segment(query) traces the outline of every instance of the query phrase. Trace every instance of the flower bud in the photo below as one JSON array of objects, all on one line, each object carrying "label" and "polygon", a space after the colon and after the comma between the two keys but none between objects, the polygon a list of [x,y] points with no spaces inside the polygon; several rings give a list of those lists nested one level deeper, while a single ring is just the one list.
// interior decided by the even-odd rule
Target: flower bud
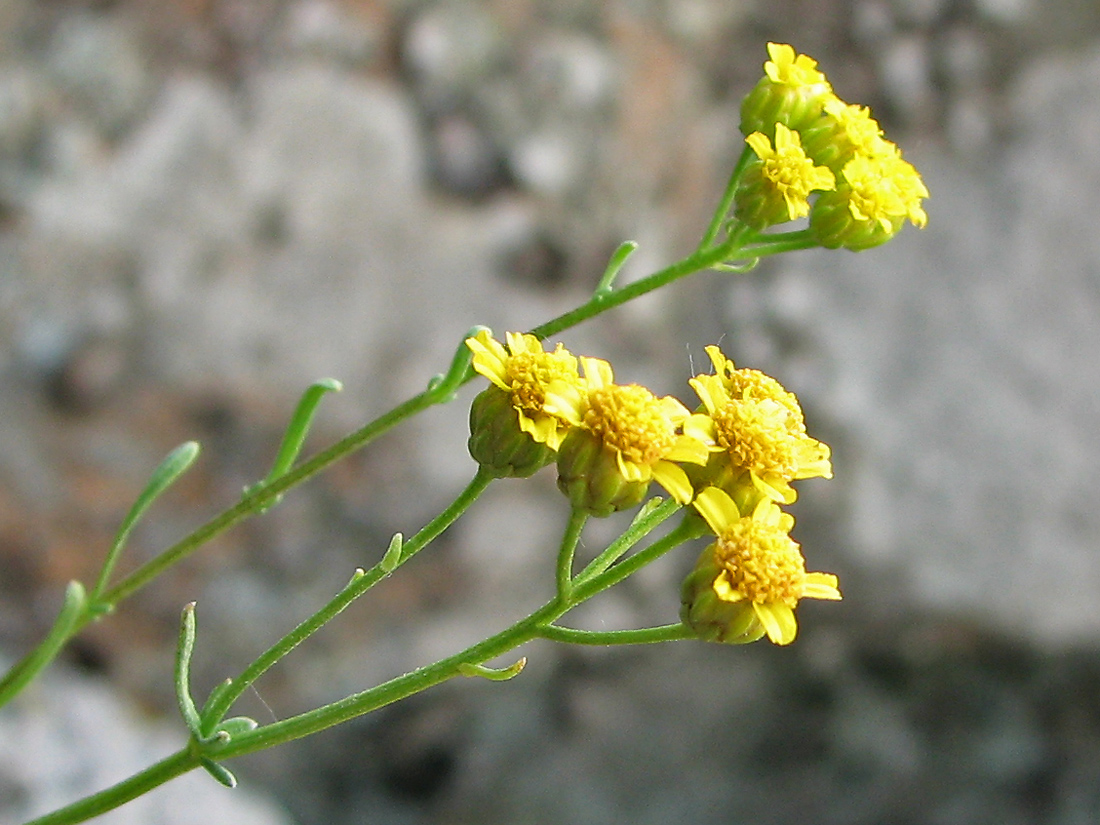
[{"label": "flower bud", "polygon": [[745,136],[759,131],[773,140],[776,123],[781,123],[793,130],[800,131],[814,124],[822,115],[824,103],[832,94],[831,86],[823,73],[816,69],[816,61],[805,55],[796,54],[791,45],[768,43],[769,60],[764,64],[765,75],[743,100],[741,107],[741,131]]},{"label": "flower bud", "polygon": [[555,452],[548,445],[539,442],[520,429],[519,414],[512,402],[511,393],[491,384],[474,399],[470,412],[470,435],[468,446],[470,454],[484,469],[495,477],[528,477],[554,460]]},{"label": "flower bud", "polygon": [[625,478],[619,466],[619,459],[614,449],[607,446],[599,436],[585,429],[579,427],[570,431],[560,446],[557,456],[558,487],[567,497],[574,508],[601,517],[636,506],[643,501],[651,479],[631,481]]},{"label": "flower bud", "polygon": [[745,644],[757,641],[765,635],[765,629],[757,617],[752,602],[742,600],[734,602],[721,599],[713,588],[714,581],[721,573],[723,568],[717,561],[715,555],[716,544],[712,544],[703,551],[694,569],[682,583],[680,620],[693,630],[701,640],[731,644]]}]

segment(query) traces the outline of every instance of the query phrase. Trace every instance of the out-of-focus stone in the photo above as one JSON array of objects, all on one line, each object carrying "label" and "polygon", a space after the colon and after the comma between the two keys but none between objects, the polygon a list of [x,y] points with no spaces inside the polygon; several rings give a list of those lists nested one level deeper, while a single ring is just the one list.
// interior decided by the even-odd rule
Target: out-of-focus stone
[{"label": "out-of-focus stone", "polygon": [[153,77],[141,45],[123,19],[89,14],[63,16],[54,32],[47,56],[47,71],[55,80],[63,94],[71,97],[71,104],[92,120],[105,137],[116,137],[126,131],[149,99]]},{"label": "out-of-focus stone", "polygon": [[[0,717],[0,813],[6,821],[18,822],[51,811],[122,780],[182,747],[187,740],[181,723],[174,727],[138,718],[104,683],[64,671],[46,677],[11,704]],[[229,795],[200,770],[178,778],[102,817],[105,825],[183,825],[193,823],[198,813],[204,822],[238,825],[290,825],[291,819],[277,804],[259,794],[256,788],[241,787]]]}]

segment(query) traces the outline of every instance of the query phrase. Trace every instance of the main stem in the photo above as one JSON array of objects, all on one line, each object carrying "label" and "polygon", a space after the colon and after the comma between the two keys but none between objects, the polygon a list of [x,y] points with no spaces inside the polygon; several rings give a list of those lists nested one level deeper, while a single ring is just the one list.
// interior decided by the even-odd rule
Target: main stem
[{"label": "main stem", "polygon": [[[326,605],[300,624],[252,662],[203,715],[208,728],[213,729],[240,696],[259,677],[340,613],[390,572],[380,563],[353,580]],[[399,564],[404,563],[438,536],[463,514],[493,480],[489,474],[479,470],[472,481],[450,505],[403,545]]]},{"label": "main stem", "polygon": [[655,273],[614,290],[597,292],[584,304],[532,329],[531,334],[543,339],[567,329],[606,311],[693,273],[708,269],[718,264],[736,257],[736,244],[724,243],[717,246],[697,250],[687,257]]},{"label": "main stem", "polygon": [[30,821],[25,825],[71,825],[91,819],[116,808],[199,766],[199,756],[188,747],[165,758],[146,769],[115,785],[80,800],[72,804]]},{"label": "main stem", "polygon": [[484,663],[540,636],[541,628],[563,615],[572,605],[555,598],[536,611],[505,630],[456,654],[331,704],[260,728],[238,737],[212,756],[220,760],[255,752],[318,732],[395,702],[459,675],[461,665]]}]

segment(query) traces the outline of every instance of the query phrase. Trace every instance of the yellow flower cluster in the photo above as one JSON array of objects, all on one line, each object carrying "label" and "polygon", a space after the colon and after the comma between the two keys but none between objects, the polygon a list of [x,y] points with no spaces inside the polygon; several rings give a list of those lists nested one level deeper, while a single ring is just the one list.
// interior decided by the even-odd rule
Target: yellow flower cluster
[{"label": "yellow flower cluster", "polygon": [[[741,103],[741,130],[756,159],[746,167],[735,196],[735,216],[743,223],[758,230],[809,215],[810,231],[822,246],[858,250],[874,247],[892,238],[907,220],[921,228],[928,222],[921,201],[930,195],[915,167],[903,159],[899,148],[886,138],[866,107],[849,104],[838,97],[813,59],[796,53],[790,45],[769,43],[764,76]],[[809,196],[818,193],[812,205]]]},{"label": "yellow flower cluster", "polygon": [[556,461],[559,487],[576,510],[602,516],[638,505],[654,480],[682,505],[692,503],[716,536],[683,585],[681,619],[703,639],[734,643],[752,642],[766,635],[778,645],[792,642],[797,628],[793,611],[801,598],[840,599],[834,575],[806,572],[799,546],[788,535],[794,520],[778,506],[795,501],[794,480],[831,476],[830,448],[808,435],[798,399],[772,378],[754,370],[739,369],[716,347],[706,348],[715,373],[695,375],[689,382],[702,402],[695,414],[673,396],[658,397],[640,384],[616,384],[611,364],[596,358],[572,356],[561,344],[548,353],[535,336],[509,333],[504,346],[484,330],[465,342],[473,353],[472,367],[492,383],[474,402],[471,413],[470,452],[486,471],[498,476],[526,476]]}]

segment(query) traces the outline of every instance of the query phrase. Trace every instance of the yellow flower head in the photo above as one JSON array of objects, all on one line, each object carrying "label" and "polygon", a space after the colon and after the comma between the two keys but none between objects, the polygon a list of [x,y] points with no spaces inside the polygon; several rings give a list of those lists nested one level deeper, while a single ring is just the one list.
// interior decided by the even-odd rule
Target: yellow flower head
[{"label": "yellow flower head", "polygon": [[[647,484],[655,479],[680,503],[691,501],[693,491],[685,471],[674,462],[706,463],[708,447],[697,438],[679,433],[680,426],[691,414],[681,402],[669,396],[659,398],[643,386],[614,384],[611,364],[596,358],[581,358],[587,387],[584,392],[571,391],[566,386],[554,384],[547,394],[545,406],[548,412],[564,419],[600,444],[602,456],[596,460],[611,459],[615,473],[623,482]],[[592,467],[563,467],[563,458],[559,453],[559,476],[573,478],[597,473]]]},{"label": "yellow flower head", "polygon": [[884,141],[881,127],[872,116],[868,107],[847,103],[838,97],[834,96],[824,104],[824,111],[836,122],[839,132],[850,147],[849,151],[854,154],[874,155],[880,153]]},{"label": "yellow flower head", "polygon": [[583,388],[583,381],[579,375],[577,359],[559,343],[553,352],[545,352],[541,343],[534,335],[506,333],[507,348],[494,339],[486,329],[467,339],[466,344],[474,354],[472,364],[475,370],[510,395],[512,404],[518,415],[519,427],[536,441],[557,450],[571,426],[567,420],[548,411],[545,406],[546,392],[551,383],[580,392]]},{"label": "yellow flower head", "polygon": [[807,573],[799,545],[788,536],[794,520],[769,500],[761,500],[750,515],[743,517],[730,497],[717,488],[707,488],[697,495],[694,505],[718,538],[705,550],[684,585],[682,619],[705,639],[734,643],[752,642],[766,634],[774,644],[785,645],[794,640],[798,630],[794,610],[802,598],[837,600],[841,598],[835,575],[817,572]]},{"label": "yellow flower head", "polygon": [[874,156],[882,153],[889,142],[883,138],[881,127],[871,115],[869,108],[847,103],[835,95],[829,95],[823,106],[825,116],[802,134],[802,144],[807,154],[817,164],[822,165],[839,174],[846,162],[856,155]]},{"label": "yellow flower head", "polygon": [[915,225],[923,228],[927,222],[927,216],[920,203],[929,193],[916,169],[902,158],[893,145],[888,143],[882,153],[875,155],[857,155],[845,164],[841,174],[849,189],[849,208],[853,216],[860,221],[879,223],[883,229],[896,231],[895,226],[906,217]]},{"label": "yellow flower head", "polygon": [[831,85],[823,73],[816,68],[816,61],[805,55],[797,54],[790,45],[769,43],[767,47],[770,60],[764,63],[764,75],[741,103],[741,130],[744,136],[759,131],[771,138],[775,135],[775,123],[781,123],[794,130],[800,131],[816,122],[822,115],[824,102],[832,94]]},{"label": "yellow flower head", "polygon": [[746,137],[746,142],[760,159],[759,176],[748,175],[749,184],[738,192],[738,217],[757,228],[806,216],[810,211],[809,196],[812,191],[834,189],[835,179],[833,172],[824,166],[816,166],[803,150],[799,134],[789,129],[781,123],[776,123],[774,147],[766,135],[761,132],[755,132]]},{"label": "yellow flower head", "polygon": [[715,368],[715,375],[697,375],[689,381],[702,401],[706,412],[694,415],[684,426],[684,431],[708,442],[713,451],[722,453],[734,468],[748,471],[753,485],[768,498],[789,503],[796,497],[790,482],[797,479],[816,477],[830,478],[832,474],[829,447],[806,434],[803,413],[796,397],[772,378],[754,370],[739,369],[715,345],[705,348]]},{"label": "yellow flower head", "polygon": [[797,54],[791,45],[768,42],[767,49],[770,58],[764,65],[765,74],[771,82],[782,85],[820,89],[829,89],[830,85],[824,74],[817,69],[817,61],[804,54]]}]

